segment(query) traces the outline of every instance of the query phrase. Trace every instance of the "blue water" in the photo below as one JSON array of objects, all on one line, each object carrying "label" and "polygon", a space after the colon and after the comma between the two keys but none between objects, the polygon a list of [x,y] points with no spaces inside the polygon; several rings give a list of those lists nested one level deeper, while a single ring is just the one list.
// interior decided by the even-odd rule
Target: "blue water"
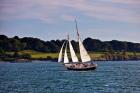
[{"label": "blue water", "polygon": [[37,62],[27,63],[0,63],[0,93],[140,93],[140,61],[130,61],[110,62],[112,61],[106,62],[97,62],[98,66],[99,67],[95,70],[91,71],[70,71],[68,70],[61,64],[53,62],[41,62],[35,61]]}]

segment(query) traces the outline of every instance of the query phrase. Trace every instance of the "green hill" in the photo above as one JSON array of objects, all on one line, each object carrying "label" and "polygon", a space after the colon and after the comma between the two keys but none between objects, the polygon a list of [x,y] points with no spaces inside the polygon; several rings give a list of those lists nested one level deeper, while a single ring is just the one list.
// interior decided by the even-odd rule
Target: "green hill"
[{"label": "green hill", "polygon": [[[0,35],[0,60],[9,61],[19,59],[28,59],[35,60],[33,59],[42,60],[48,60],[53,59],[57,60],[58,54],[62,45],[65,40],[58,40],[44,41],[37,38],[28,37],[20,38],[17,36],[16,36],[12,38],[8,38],[8,37],[4,35]],[[139,60],[140,58],[140,44],[138,43],[134,43],[130,42],[113,40],[111,41],[102,41],[97,39],[87,38],[83,41],[83,43],[84,45],[92,59],[93,60]],[[79,52],[78,43],[75,41],[73,40],[71,41],[75,51],[79,58]],[[69,55],[70,57],[70,54]]]},{"label": "green hill", "polygon": [[[27,50],[31,50],[48,53],[54,53],[59,52],[60,49],[62,44],[63,44],[64,40],[58,40],[44,41],[37,38],[28,37],[20,38],[17,36],[16,36],[12,38],[8,38],[8,37],[4,35],[0,35],[0,50],[5,51],[18,51]],[[135,43],[124,41],[119,41],[115,40],[109,41],[102,41],[97,39],[87,38],[84,41],[83,39],[83,43],[86,49],[90,52],[100,52],[115,51],[119,51],[140,52],[140,43]],[[74,48],[74,49],[77,53],[79,51],[78,44],[76,41],[72,40],[72,44]]]}]

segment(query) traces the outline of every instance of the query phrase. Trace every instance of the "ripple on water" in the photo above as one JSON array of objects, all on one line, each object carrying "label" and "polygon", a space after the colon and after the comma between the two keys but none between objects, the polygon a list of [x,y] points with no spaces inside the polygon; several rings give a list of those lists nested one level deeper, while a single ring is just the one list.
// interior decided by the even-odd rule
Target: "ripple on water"
[{"label": "ripple on water", "polygon": [[109,61],[111,62],[98,62],[98,67],[96,70],[92,71],[70,71],[65,68],[64,68],[62,64],[49,62],[21,63],[0,63],[0,93],[128,93],[140,93],[140,61],[114,62]]}]

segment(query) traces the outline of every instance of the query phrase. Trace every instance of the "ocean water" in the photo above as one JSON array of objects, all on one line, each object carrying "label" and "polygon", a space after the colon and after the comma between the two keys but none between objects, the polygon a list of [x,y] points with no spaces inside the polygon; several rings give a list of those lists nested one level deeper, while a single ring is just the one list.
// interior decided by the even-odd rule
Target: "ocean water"
[{"label": "ocean water", "polygon": [[96,70],[88,71],[70,71],[65,68],[62,64],[54,62],[45,61],[39,62],[41,61],[35,61],[31,63],[6,63],[0,62],[0,93],[140,93],[140,61],[121,61],[95,62],[99,65],[98,66]]}]

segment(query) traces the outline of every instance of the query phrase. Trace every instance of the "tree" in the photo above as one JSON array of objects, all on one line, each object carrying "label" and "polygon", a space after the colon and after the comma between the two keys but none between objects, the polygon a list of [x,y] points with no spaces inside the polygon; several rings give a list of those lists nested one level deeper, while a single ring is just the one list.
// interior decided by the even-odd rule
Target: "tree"
[{"label": "tree", "polygon": [[100,51],[101,47],[101,43],[103,43],[99,40],[98,39],[86,38],[83,42],[83,43],[85,47],[88,51]]},{"label": "tree", "polygon": [[19,40],[19,37],[18,36],[14,36],[13,39]]},{"label": "tree", "polygon": [[18,52],[14,52],[13,57],[15,58],[19,58],[20,56]]},{"label": "tree", "polygon": [[1,47],[0,50],[0,54],[5,54],[5,52]]},{"label": "tree", "polygon": [[23,55],[22,53],[21,58],[30,59],[31,57],[31,55],[27,53],[24,54]]},{"label": "tree", "polygon": [[[8,37],[4,35],[0,35],[0,48],[5,51],[13,51],[28,50],[32,50],[44,52],[59,52],[60,49],[62,45],[65,40],[58,40],[44,41],[37,38],[28,37],[20,38],[17,36],[16,36],[12,38],[8,38]],[[140,45],[139,43],[135,43],[123,41],[111,40],[113,41],[102,41],[97,39],[87,38],[83,41],[83,43],[84,45],[88,52],[89,51],[108,51],[112,49],[114,52],[117,51],[123,51],[121,50],[129,51],[133,51],[140,52]],[[73,42],[71,42],[75,51],[77,52],[79,51],[79,47],[78,42],[77,42],[73,40],[71,41]]]},{"label": "tree", "polygon": [[0,35],[0,40],[7,40],[8,38],[8,37],[4,35]]}]

